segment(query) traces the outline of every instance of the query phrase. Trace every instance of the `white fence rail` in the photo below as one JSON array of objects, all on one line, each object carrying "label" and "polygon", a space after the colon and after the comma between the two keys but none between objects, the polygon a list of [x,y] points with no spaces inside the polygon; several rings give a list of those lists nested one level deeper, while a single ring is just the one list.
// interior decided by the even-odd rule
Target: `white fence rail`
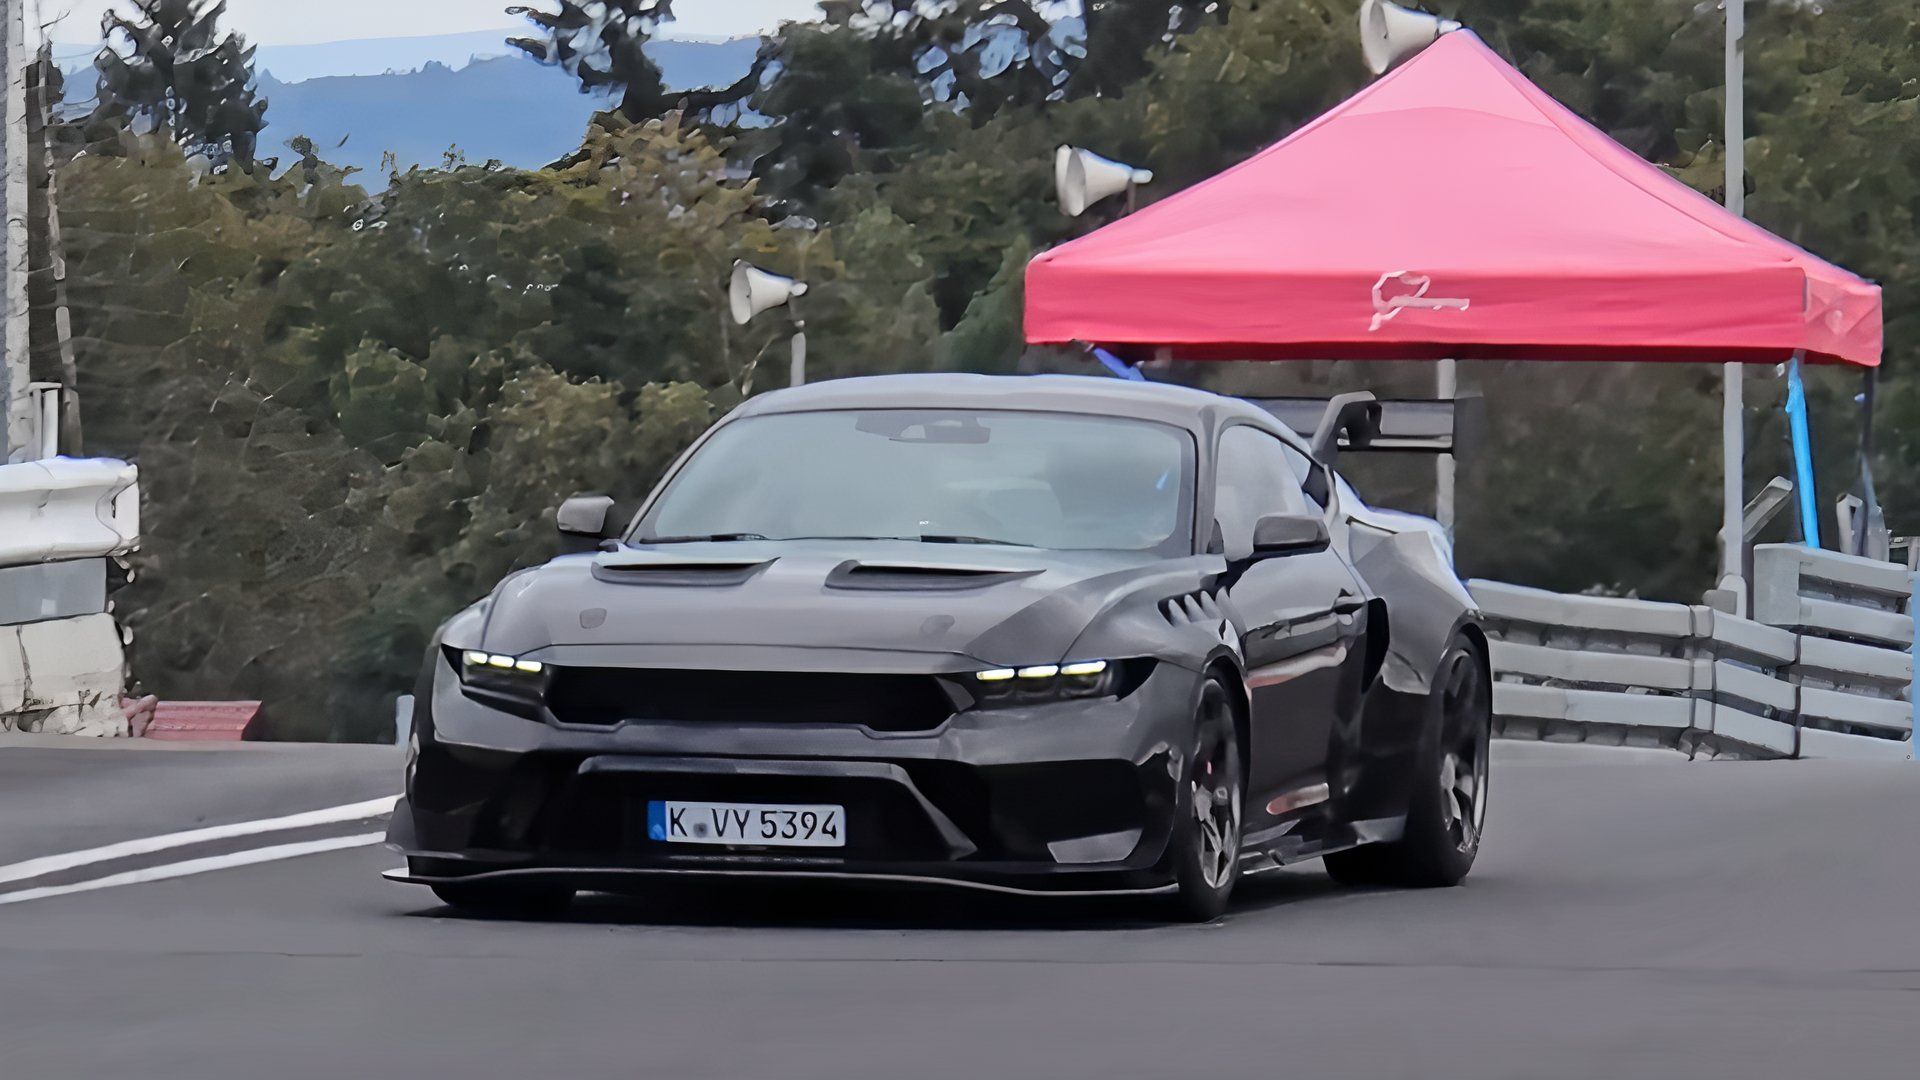
[{"label": "white fence rail", "polygon": [[127,554],[138,546],[140,529],[137,468],[127,462],[99,459],[53,459],[0,466],[0,566],[6,566]]},{"label": "white fence rail", "polygon": [[1495,730],[1509,737],[1665,746],[1692,752],[1758,757],[1828,756],[1909,758],[1913,747],[1911,573],[1902,566],[1785,545],[1769,545],[1755,549],[1755,619],[1743,619],[1702,606],[1559,594],[1487,581],[1470,582],[1493,642]]},{"label": "white fence rail", "polygon": [[107,559],[131,552],[140,541],[137,470],[125,462],[56,459],[0,466],[0,729],[79,735],[108,736],[127,734],[127,721],[120,705],[125,666],[122,634],[107,608]]}]

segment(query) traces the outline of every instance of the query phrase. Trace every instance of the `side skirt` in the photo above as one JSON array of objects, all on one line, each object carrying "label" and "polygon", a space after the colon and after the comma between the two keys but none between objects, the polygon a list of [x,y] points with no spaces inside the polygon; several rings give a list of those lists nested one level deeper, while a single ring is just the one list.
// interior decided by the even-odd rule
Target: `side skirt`
[{"label": "side skirt", "polygon": [[1289,823],[1268,832],[1277,834],[1264,837],[1248,837],[1241,858],[1241,872],[1248,876],[1367,844],[1398,841],[1404,835],[1406,820],[1404,815],[1329,825],[1309,836],[1290,836],[1285,834],[1297,823]]}]

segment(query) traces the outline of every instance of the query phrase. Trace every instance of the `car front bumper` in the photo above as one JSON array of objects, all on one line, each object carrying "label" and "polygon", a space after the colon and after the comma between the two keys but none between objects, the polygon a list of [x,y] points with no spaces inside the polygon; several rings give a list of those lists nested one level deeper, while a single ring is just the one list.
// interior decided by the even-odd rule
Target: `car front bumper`
[{"label": "car front bumper", "polygon": [[[894,735],[834,724],[631,722],[610,730],[584,731],[513,715],[469,699],[443,664],[416,724],[404,799],[395,812],[387,841],[409,864],[389,878],[423,884],[493,880],[563,880],[589,889],[632,890],[659,876],[849,878],[940,883],[1000,891],[1051,893],[1162,891],[1172,880],[1164,865],[1200,676],[1164,662],[1125,697],[956,713],[936,730]],[[645,808],[651,800],[840,805],[846,808],[846,847],[833,849],[671,844],[648,837]]]}]

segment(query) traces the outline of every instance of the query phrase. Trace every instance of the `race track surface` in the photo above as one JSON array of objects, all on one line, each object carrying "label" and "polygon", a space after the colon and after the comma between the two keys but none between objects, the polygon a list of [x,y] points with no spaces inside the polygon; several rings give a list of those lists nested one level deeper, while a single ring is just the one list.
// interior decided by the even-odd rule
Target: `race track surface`
[{"label": "race track surface", "polygon": [[[558,925],[457,918],[425,891],[379,880],[395,858],[375,845],[149,882],[6,903],[7,892],[293,843],[366,835],[382,823],[362,820],[218,841],[0,885],[0,1069],[6,1080],[112,1077],[277,1080],[407,1077],[698,1078],[1412,1077],[1913,1078],[1920,1068],[1920,768],[1910,764],[1690,762],[1664,753],[1499,744],[1486,849],[1467,887],[1429,893],[1335,888],[1314,863],[1248,882],[1229,917],[1212,926],[1154,925],[1131,903],[1033,901],[827,887],[678,890],[635,902],[592,896]],[[73,751],[0,745],[0,864],[185,829],[356,802],[396,791],[398,759],[390,749],[307,747],[185,752]]]}]

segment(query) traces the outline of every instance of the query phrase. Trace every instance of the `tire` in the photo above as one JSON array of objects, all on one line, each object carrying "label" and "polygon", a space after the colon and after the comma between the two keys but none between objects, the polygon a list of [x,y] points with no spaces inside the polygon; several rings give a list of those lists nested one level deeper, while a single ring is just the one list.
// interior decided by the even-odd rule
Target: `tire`
[{"label": "tire", "polygon": [[575,890],[564,886],[528,883],[474,883],[443,883],[430,886],[435,895],[446,904],[464,913],[500,918],[537,919],[557,918],[565,913],[575,896]]},{"label": "tire", "polygon": [[1169,913],[1180,921],[1209,922],[1223,915],[1240,873],[1239,862],[1245,786],[1244,766],[1229,691],[1215,678],[1204,684],[1194,719],[1194,734],[1187,758],[1186,772],[1177,795],[1175,821],[1169,848],[1178,891],[1167,898]]},{"label": "tire", "polygon": [[1434,684],[1427,733],[1417,754],[1405,832],[1400,841],[1365,846],[1324,857],[1328,874],[1342,885],[1378,885],[1420,888],[1449,887],[1462,883],[1476,859],[1485,823],[1491,722],[1490,677],[1477,649],[1465,636],[1458,636],[1447,651]]}]

